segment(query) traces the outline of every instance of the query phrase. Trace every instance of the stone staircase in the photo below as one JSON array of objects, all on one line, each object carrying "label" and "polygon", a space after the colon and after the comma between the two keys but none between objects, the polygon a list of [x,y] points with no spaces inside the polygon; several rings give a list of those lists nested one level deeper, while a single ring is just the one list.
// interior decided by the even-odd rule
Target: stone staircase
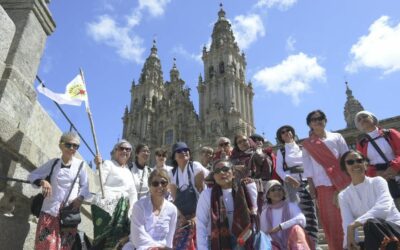
[{"label": "stone staircase", "polygon": [[[319,228],[318,237],[318,246],[319,250],[327,250],[329,249],[326,241],[324,232],[322,228]],[[361,226],[358,231],[359,237],[362,241],[364,237],[363,231]]]}]

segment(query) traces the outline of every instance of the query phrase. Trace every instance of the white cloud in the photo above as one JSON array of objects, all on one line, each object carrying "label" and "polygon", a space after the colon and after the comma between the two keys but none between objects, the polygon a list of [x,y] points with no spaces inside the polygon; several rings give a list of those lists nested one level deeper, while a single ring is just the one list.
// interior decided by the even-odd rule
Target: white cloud
[{"label": "white cloud", "polygon": [[140,10],[145,9],[153,16],[159,16],[163,15],[165,10],[166,6],[171,0],[139,0],[139,8]]},{"label": "white cloud", "polygon": [[250,14],[246,16],[244,15],[240,15],[235,17],[232,23],[232,28],[238,44],[241,49],[246,49],[254,42],[259,38],[265,36],[265,29],[262,21],[259,15],[255,14]]},{"label": "white cloud", "polygon": [[114,48],[119,56],[122,58],[139,64],[143,62],[143,54],[145,50],[143,46],[143,39],[136,35],[131,34],[130,29],[126,27],[122,27],[117,24],[114,19],[106,15],[99,17],[97,22],[93,22],[88,24],[88,33],[94,40],[98,42],[102,42],[109,46]]},{"label": "white cloud", "polygon": [[262,86],[268,91],[275,93],[282,93],[291,97],[294,104],[297,105],[300,103],[300,94],[311,91],[311,85],[313,81],[318,81],[323,82],[326,80],[325,69],[317,63],[317,57],[312,57],[300,52],[299,54],[291,55],[279,64],[273,67],[267,67],[255,73],[254,77],[254,81],[257,85]]},{"label": "white cloud", "polygon": [[173,54],[177,54],[182,56],[187,59],[193,60],[199,63],[203,62],[202,61],[201,56],[202,58],[202,52],[201,52],[198,54],[194,54],[187,51],[182,45],[178,45],[173,48],[172,51]]},{"label": "white cloud", "polygon": [[265,7],[269,8],[276,7],[281,10],[286,10],[293,6],[297,1],[298,0],[258,0],[258,1],[255,6],[260,8]]},{"label": "white cloud", "polygon": [[382,16],[373,23],[369,28],[369,33],[359,38],[358,42],[352,46],[350,53],[352,58],[350,63],[346,66],[346,70],[353,73],[357,72],[361,68],[376,68],[384,70],[384,74],[388,74],[400,70],[400,23],[392,27],[389,23],[389,16]]},{"label": "white cloud", "polygon": [[286,50],[290,52],[294,51],[295,50],[295,46],[296,40],[291,36],[289,36],[286,41]]},{"label": "white cloud", "polygon": [[122,25],[118,24],[115,19],[107,15],[98,16],[98,20],[87,24],[87,29],[88,35],[92,37],[96,42],[103,43],[115,49],[118,55],[122,58],[140,64],[143,62],[143,54],[145,50],[143,43],[143,39],[138,35],[134,34],[133,28],[140,25],[143,16],[143,12],[146,11],[153,17],[157,17],[164,14],[166,6],[172,0],[139,0],[139,5],[133,10],[131,14],[125,17],[126,24]]}]

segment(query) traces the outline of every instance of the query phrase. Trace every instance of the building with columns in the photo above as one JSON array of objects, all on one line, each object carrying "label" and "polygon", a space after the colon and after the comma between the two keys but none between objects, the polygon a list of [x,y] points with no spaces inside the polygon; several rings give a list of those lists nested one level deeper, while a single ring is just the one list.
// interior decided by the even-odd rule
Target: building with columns
[{"label": "building with columns", "polygon": [[177,141],[185,141],[195,153],[201,146],[208,145],[214,146],[217,138],[221,136],[226,136],[233,138],[235,134],[241,133],[247,135],[254,133],[253,98],[254,94],[251,82],[246,83],[245,77],[246,67],[246,57],[240,50],[236,42],[229,22],[225,17],[225,12],[221,6],[217,21],[214,25],[210,49],[203,47],[202,58],[204,65],[204,77],[200,74],[197,88],[199,95],[199,114],[196,113],[190,97],[190,89],[186,88],[184,80],[182,80],[174,58],[173,66],[170,72],[169,81],[165,81],[155,41],[153,43],[150,54],[144,64],[138,83],[133,82],[131,89],[131,105],[125,109],[123,120],[123,136],[136,146],[140,142],[148,144],[151,149],[161,146],[168,148]]}]

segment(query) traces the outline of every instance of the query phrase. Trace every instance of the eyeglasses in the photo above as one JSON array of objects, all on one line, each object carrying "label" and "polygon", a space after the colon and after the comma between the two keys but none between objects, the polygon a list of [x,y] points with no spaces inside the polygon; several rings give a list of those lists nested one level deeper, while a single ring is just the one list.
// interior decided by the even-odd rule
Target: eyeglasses
[{"label": "eyeglasses", "polygon": [[224,167],[218,167],[215,169],[214,170],[214,174],[219,174],[223,172],[226,173],[230,170],[231,170],[231,168],[227,166],[222,166]]},{"label": "eyeglasses", "polygon": [[168,185],[168,181],[164,180],[160,180],[162,181],[152,181],[151,184],[153,187],[159,187],[160,183],[162,187],[166,187]]},{"label": "eyeglasses", "polygon": [[314,117],[310,118],[310,121],[313,122],[321,121],[325,120],[325,117],[321,116],[317,117]]},{"label": "eyeglasses", "polygon": [[288,129],[285,129],[281,130],[280,134],[282,135],[288,132],[290,132],[290,130]]},{"label": "eyeglasses", "polygon": [[131,152],[132,149],[128,147],[123,147],[122,146],[118,147],[118,150],[121,151]]},{"label": "eyeglasses", "polygon": [[189,149],[185,148],[187,149],[182,149],[176,150],[176,153],[185,153],[189,151]]},{"label": "eyeglasses", "polygon": [[156,154],[157,157],[164,157],[162,158],[168,157],[166,155],[162,154]]},{"label": "eyeglasses", "polygon": [[230,143],[228,142],[223,142],[219,144],[220,147],[229,146]]},{"label": "eyeglasses", "polygon": [[81,145],[73,143],[61,142],[61,144],[63,144],[66,148],[71,149],[73,149],[78,150],[80,146]]},{"label": "eyeglasses", "polygon": [[355,164],[356,163],[360,164],[364,163],[365,160],[361,158],[357,159],[350,159],[345,161],[347,165],[351,165],[350,166]]},{"label": "eyeglasses", "polygon": [[276,186],[271,188],[268,190],[272,192],[282,191],[284,189],[280,186]]}]

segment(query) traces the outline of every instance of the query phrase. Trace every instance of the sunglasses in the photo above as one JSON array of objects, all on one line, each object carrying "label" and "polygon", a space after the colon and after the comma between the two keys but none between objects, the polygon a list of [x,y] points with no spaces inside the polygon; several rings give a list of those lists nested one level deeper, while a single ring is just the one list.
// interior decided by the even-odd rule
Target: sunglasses
[{"label": "sunglasses", "polygon": [[227,142],[222,142],[224,143],[220,143],[219,146],[222,147],[227,146],[231,143]]},{"label": "sunglasses", "polygon": [[365,114],[361,114],[357,117],[357,121],[362,121],[360,120],[365,119],[369,117],[369,115]]},{"label": "sunglasses", "polygon": [[246,139],[239,140],[238,139],[237,144],[242,144],[248,141],[247,137]]},{"label": "sunglasses", "polygon": [[62,142],[61,144],[65,146],[65,147],[69,149],[73,149],[78,150],[80,146],[79,144],[72,143]]},{"label": "sunglasses", "polygon": [[290,130],[288,129],[284,129],[282,130],[281,130],[280,134],[282,134],[282,135],[288,132],[290,132]]},{"label": "sunglasses", "polygon": [[361,164],[365,162],[365,160],[361,158],[357,159],[350,159],[345,161],[347,165],[351,165],[350,166],[355,164],[356,163]]},{"label": "sunglasses", "polygon": [[227,173],[230,169],[231,171],[231,168],[226,166],[222,166],[224,167],[219,167],[214,170],[214,174],[219,174],[223,172],[223,173]]},{"label": "sunglasses", "polygon": [[282,187],[278,186],[274,187],[273,187],[268,191],[274,192],[281,191],[284,189]]},{"label": "sunglasses", "polygon": [[122,146],[118,147],[118,150],[121,151],[131,152],[132,149],[128,147],[120,147]]},{"label": "sunglasses", "polygon": [[153,187],[159,187],[161,183],[162,188],[163,187],[166,187],[168,185],[168,181],[164,180],[160,180],[162,181],[152,181],[151,184]]},{"label": "sunglasses", "polygon": [[177,152],[175,153],[185,153],[189,151],[189,149],[180,149],[175,151]]},{"label": "sunglasses", "polygon": [[317,117],[314,117],[309,120],[312,122],[322,121],[325,120],[325,117],[321,116]]}]

